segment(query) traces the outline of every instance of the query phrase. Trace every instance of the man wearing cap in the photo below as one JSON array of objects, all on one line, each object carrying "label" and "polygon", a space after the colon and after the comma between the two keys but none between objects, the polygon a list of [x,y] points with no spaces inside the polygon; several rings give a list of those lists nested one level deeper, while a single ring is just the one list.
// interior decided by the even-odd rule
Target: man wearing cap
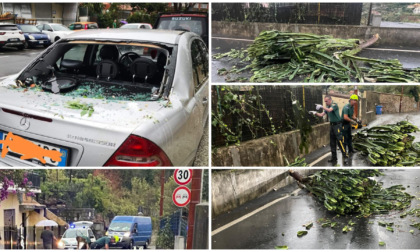
[{"label": "man wearing cap", "polygon": [[330,123],[330,145],[332,156],[328,162],[335,164],[337,163],[337,142],[340,149],[342,153],[344,165],[345,163],[346,165],[348,156],[344,147],[344,140],[342,134],[342,126],[341,122],[342,120],[339,114],[339,108],[337,104],[333,102],[331,96],[327,95],[324,99],[325,104],[326,102],[326,108],[319,104],[316,104],[316,109],[323,109],[323,113],[318,113],[315,111],[308,112],[316,116],[323,117],[327,112]]},{"label": "man wearing cap", "polygon": [[352,145],[351,124],[357,124],[357,119],[355,115],[354,114],[354,105],[357,104],[358,100],[358,96],[356,94],[352,94],[350,98],[349,103],[344,106],[342,110],[342,123],[343,127],[344,145],[348,150],[349,155],[350,154],[354,153],[354,150]]},{"label": "man wearing cap", "polygon": [[110,243],[114,243],[118,242],[119,238],[118,236],[114,236],[108,237],[109,236],[104,236],[99,239],[92,243],[91,242],[90,248],[93,249],[100,249],[102,248],[109,249],[109,245]]}]

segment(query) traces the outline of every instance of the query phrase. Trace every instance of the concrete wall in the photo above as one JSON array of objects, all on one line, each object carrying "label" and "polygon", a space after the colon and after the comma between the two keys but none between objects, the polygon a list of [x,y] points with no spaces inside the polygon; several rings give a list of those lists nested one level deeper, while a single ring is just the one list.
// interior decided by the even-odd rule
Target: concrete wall
[{"label": "concrete wall", "polygon": [[[285,156],[289,161],[293,161],[298,156],[303,156],[305,149],[301,154],[299,147],[301,141],[300,130],[295,130],[289,132],[278,134],[241,143],[240,146],[231,146],[218,148],[212,155],[212,166],[286,166],[283,156]],[[322,147],[329,144],[329,123],[325,123],[313,126],[313,130],[308,139],[309,147],[309,153]]]},{"label": "concrete wall", "polygon": [[223,36],[233,38],[254,39],[261,31],[274,29],[282,31],[305,33],[311,33],[323,35],[328,34],[338,38],[347,38],[368,39],[378,33],[381,39],[376,42],[375,45],[388,46],[396,46],[419,47],[420,43],[420,29],[412,28],[399,28],[381,27],[342,25],[323,25],[301,24],[273,23],[239,23],[235,22],[213,21],[212,24],[212,36],[216,37]]},{"label": "concrete wall", "polygon": [[[383,107],[381,112],[389,114],[395,113],[399,113],[400,101],[400,95],[396,94],[388,94],[369,91],[366,91],[366,97],[368,102],[371,106],[382,105]],[[413,97],[404,96],[401,105],[401,113],[415,112],[420,111],[420,103],[415,101]]]},{"label": "concrete wall", "polygon": [[[234,169],[223,171],[213,172],[211,181],[212,185],[211,189],[212,191],[212,212],[213,216],[217,215],[235,208],[251,200],[259,197],[271,191],[275,188],[283,187],[289,184],[294,183],[294,179],[288,175],[288,169],[255,169],[249,170]],[[307,175],[311,170],[305,169],[307,170],[298,170],[303,175]]]}]

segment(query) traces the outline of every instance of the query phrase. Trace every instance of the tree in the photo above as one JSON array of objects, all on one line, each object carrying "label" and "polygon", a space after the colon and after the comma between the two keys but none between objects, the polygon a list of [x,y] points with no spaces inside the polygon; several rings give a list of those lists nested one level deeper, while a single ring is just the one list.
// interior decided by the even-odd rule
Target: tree
[{"label": "tree", "polygon": [[[22,170],[0,170],[0,181],[2,182],[2,186],[0,189],[0,202],[6,200],[8,197],[9,193],[9,189],[17,185],[18,188],[23,189],[24,189],[27,196],[34,196],[34,194],[33,193],[29,191],[28,186],[31,184],[28,180],[26,171]],[[17,193],[16,191],[12,191],[13,193]]]},{"label": "tree", "polygon": [[162,12],[166,11],[167,4],[165,3],[131,3],[131,7],[137,10],[138,11],[143,11],[149,13],[158,12]]}]

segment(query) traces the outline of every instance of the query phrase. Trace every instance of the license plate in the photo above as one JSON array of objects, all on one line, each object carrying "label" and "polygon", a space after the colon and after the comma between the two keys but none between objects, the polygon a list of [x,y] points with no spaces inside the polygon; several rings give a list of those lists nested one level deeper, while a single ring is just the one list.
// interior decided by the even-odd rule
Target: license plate
[{"label": "license plate", "polygon": [[42,44],[46,41],[39,41],[40,44]]},{"label": "license plate", "polygon": [[[65,148],[59,147],[52,145],[38,142],[31,140],[29,141],[33,143],[44,149],[49,150],[54,150],[58,151],[62,154],[60,163],[52,160],[48,157],[44,157],[46,164],[42,164],[40,160],[36,159],[27,159],[26,161],[32,162],[41,165],[55,166],[59,167],[63,167],[67,165],[68,155],[68,150]],[[21,155],[23,154],[10,151],[10,147],[9,150],[8,155],[9,155],[17,157],[23,156]],[[3,132],[0,131],[0,139],[3,140],[6,138],[7,133]],[[0,144],[0,154],[3,149],[3,144]]]},{"label": "license plate", "polygon": [[9,41],[19,41],[19,39],[15,38],[11,38],[13,39],[9,39]]}]

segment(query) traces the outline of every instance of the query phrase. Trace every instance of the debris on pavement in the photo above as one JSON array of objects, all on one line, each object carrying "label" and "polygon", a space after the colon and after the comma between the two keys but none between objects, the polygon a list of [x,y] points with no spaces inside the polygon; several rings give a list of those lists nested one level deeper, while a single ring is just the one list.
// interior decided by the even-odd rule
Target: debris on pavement
[{"label": "debris on pavement", "polygon": [[382,60],[360,57],[356,56],[360,51],[376,42],[380,38],[377,34],[364,43],[357,39],[343,39],[335,38],[329,35],[318,35],[307,33],[299,33],[283,32],[276,30],[267,30],[260,33],[251,45],[246,50],[239,50],[233,49],[229,52],[214,54],[213,59],[220,59],[226,57],[233,59],[237,59],[250,64],[240,69],[233,68],[229,70],[225,69],[218,71],[221,75],[226,75],[226,81],[240,81],[229,77],[229,73],[239,73],[245,70],[251,70],[254,74],[248,81],[253,82],[277,82],[281,81],[322,82],[418,82],[420,78],[420,68],[409,70],[404,69],[398,59]]}]

